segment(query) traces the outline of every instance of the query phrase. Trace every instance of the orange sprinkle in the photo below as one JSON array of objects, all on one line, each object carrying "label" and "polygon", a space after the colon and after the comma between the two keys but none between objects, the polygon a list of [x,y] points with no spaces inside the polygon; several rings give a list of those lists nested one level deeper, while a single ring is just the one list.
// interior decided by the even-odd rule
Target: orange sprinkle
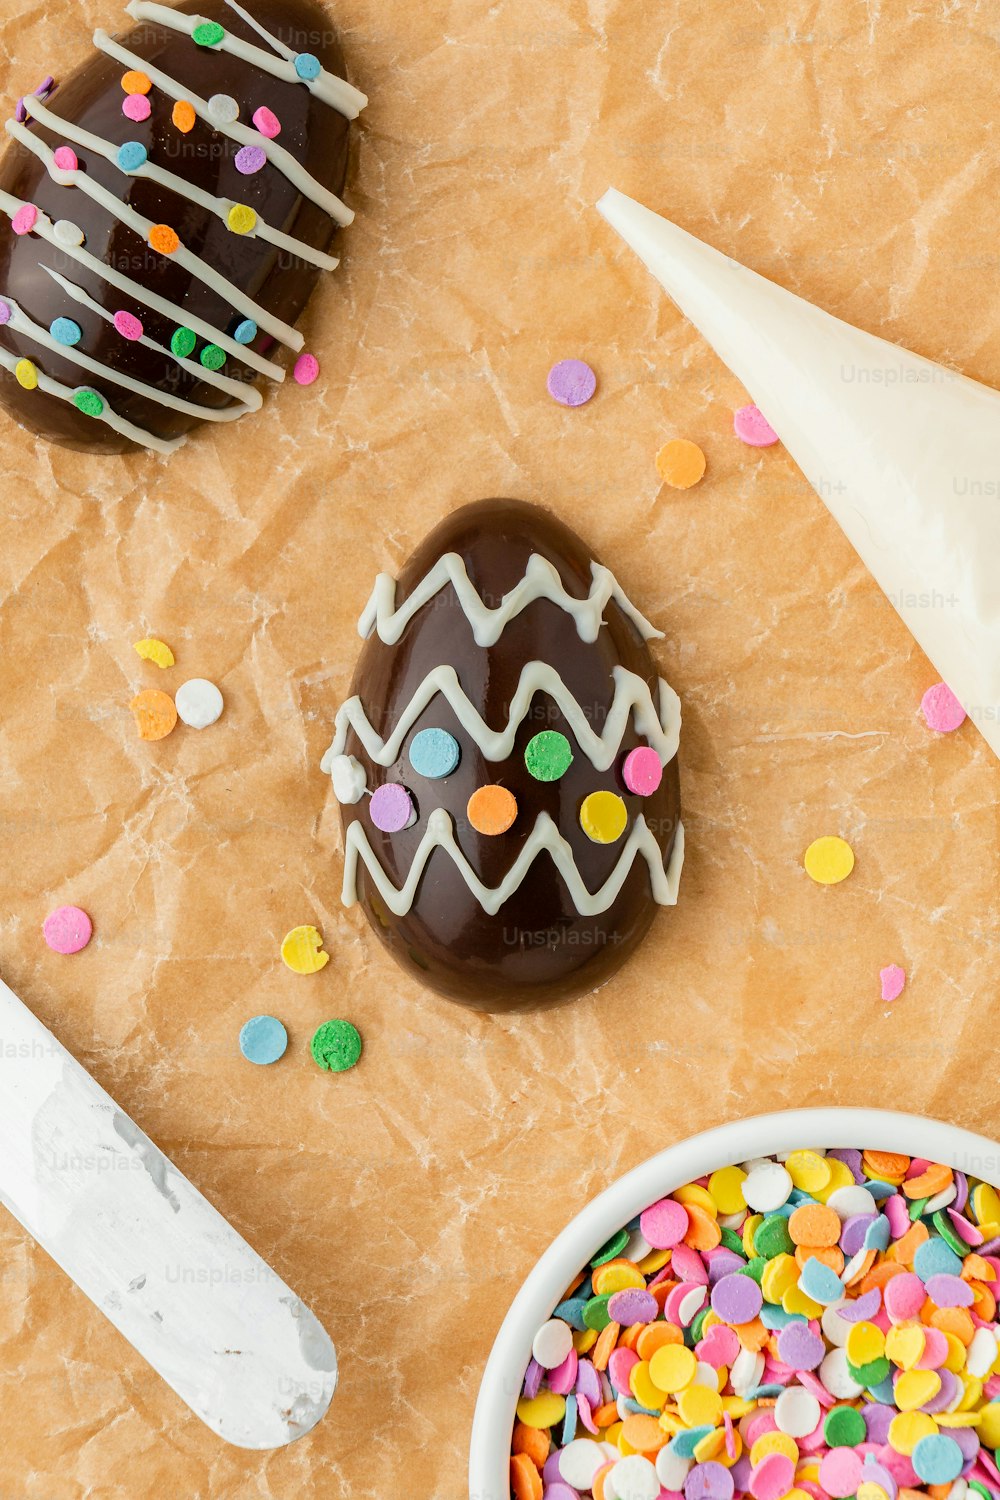
[{"label": "orange sprinkle", "polygon": [[632,1325],[626,1329],[619,1339],[619,1347],[624,1347],[634,1351],[638,1340],[639,1336],[647,1325],[641,1323]]},{"label": "orange sprinkle", "polygon": [[147,74],[139,70],[133,70],[125,73],[121,80],[121,86],[126,94],[135,94],[148,95],[152,88],[152,82]]},{"label": "orange sprinkle", "polygon": [[705,455],[698,445],[688,439],[674,439],[667,442],[657,453],[656,466],[660,479],[672,488],[687,489],[699,482],[705,473],[706,465]]},{"label": "orange sprinkle", "polygon": [[515,1425],[512,1440],[512,1453],[517,1454],[525,1453],[539,1470],[544,1466],[549,1454],[549,1437],[546,1430],[529,1427],[525,1424],[519,1421]]},{"label": "orange sprinkle", "polygon": [[581,1271],[573,1280],[565,1290],[561,1299],[563,1301],[568,1300],[575,1290],[583,1283],[585,1276]]},{"label": "orange sprinkle", "polygon": [[689,1219],[688,1231],[684,1236],[684,1243],[694,1249],[702,1252],[713,1249],[721,1243],[721,1229],[716,1219],[698,1204],[690,1203],[685,1205]]},{"label": "orange sprinkle", "polygon": [[912,1268],[915,1254],[920,1245],[929,1240],[929,1232],[925,1224],[919,1220],[912,1224],[909,1230],[897,1241],[892,1244],[886,1253],[889,1260],[894,1260],[907,1267]]},{"label": "orange sprinkle", "polygon": [[592,1362],[597,1371],[603,1371],[606,1367],[612,1353],[616,1346],[621,1326],[614,1322],[609,1322],[599,1336],[592,1352]]},{"label": "orange sprinkle", "polygon": [[670,1292],[678,1284],[669,1280],[647,1288],[653,1296],[657,1303],[660,1314],[662,1317],[666,1300]]},{"label": "orange sprinkle", "polygon": [[970,1253],[965,1257],[961,1274],[963,1279],[987,1282],[996,1280],[995,1272],[985,1259],[977,1253]]},{"label": "orange sprinkle", "polygon": [[982,1282],[976,1281],[970,1281],[974,1299],[974,1309],[976,1316],[986,1322],[993,1322],[996,1316],[997,1306],[996,1298],[992,1290]]},{"label": "orange sprinkle", "polygon": [[874,1173],[875,1178],[883,1180],[901,1179],[910,1166],[910,1158],[903,1154],[874,1150],[866,1150],[863,1154],[863,1164]]},{"label": "orange sprinkle", "polygon": [[838,1245],[842,1229],[840,1219],[836,1211],[823,1205],[803,1205],[794,1211],[788,1221],[789,1234],[797,1246],[822,1248]]},{"label": "orange sprinkle", "polygon": [[975,1326],[967,1309],[958,1307],[937,1309],[931,1315],[930,1324],[944,1333],[953,1334],[967,1347],[971,1344],[975,1331]]},{"label": "orange sprinkle", "polygon": [[173,699],[166,693],[157,689],[147,689],[142,691],[131,700],[130,707],[135,719],[140,738],[146,741],[156,741],[164,738],[172,732],[177,722],[177,712]]},{"label": "orange sprinkle", "polygon": [[657,1452],[670,1440],[670,1436],[660,1425],[656,1417],[640,1413],[629,1416],[623,1421],[622,1436],[625,1443],[637,1453],[648,1454]]},{"label": "orange sprinkle", "polygon": [[905,1196],[911,1199],[927,1198],[932,1197],[950,1187],[954,1179],[951,1168],[943,1164],[932,1164],[926,1171],[911,1179],[904,1181],[902,1185]]},{"label": "orange sprinkle", "polygon": [[657,1349],[668,1344],[683,1344],[683,1335],[679,1327],[671,1323],[658,1321],[645,1326],[636,1342],[635,1351],[641,1360],[648,1362]]},{"label": "orange sprinkle", "polygon": [[180,247],[180,240],[177,234],[169,225],[159,224],[152,227],[149,233],[148,242],[151,247],[159,253],[169,256],[175,253]]},{"label": "orange sprinkle", "polygon": [[192,105],[187,100],[179,100],[174,104],[171,118],[175,127],[183,133],[188,133],[193,129],[197,119],[196,113]]},{"label": "orange sprinkle", "polygon": [[847,1284],[849,1286],[854,1286],[861,1282],[863,1286],[869,1272],[872,1268],[876,1259],[876,1250],[870,1249],[866,1254],[861,1264]]},{"label": "orange sprinkle", "polygon": [[543,1486],[540,1473],[529,1456],[524,1453],[512,1454],[510,1461],[510,1477],[511,1489],[514,1500],[542,1500]]},{"label": "orange sprinkle", "polygon": [[748,1323],[735,1326],[735,1330],[743,1347],[756,1353],[762,1349],[768,1341],[770,1335],[759,1318]]},{"label": "orange sprinkle", "polygon": [[517,802],[513,795],[504,787],[497,785],[487,785],[477,789],[470,798],[467,805],[467,815],[472,826],[479,833],[489,836],[501,835],[511,827],[517,817]]},{"label": "orange sprinkle", "polygon": [[807,1262],[810,1258],[814,1258],[832,1270],[838,1275],[843,1271],[845,1262],[843,1253],[837,1245],[829,1246],[820,1246],[803,1244],[796,1247],[795,1259],[800,1269],[804,1269]]},{"label": "orange sprinkle", "polygon": [[605,1480],[615,1465],[613,1461],[601,1467],[595,1474],[592,1487],[592,1492],[593,1500],[606,1500],[605,1491]]},{"label": "orange sprinkle", "polygon": [[593,1421],[598,1428],[605,1428],[610,1426],[618,1420],[617,1402],[612,1401],[598,1407],[592,1412]]}]

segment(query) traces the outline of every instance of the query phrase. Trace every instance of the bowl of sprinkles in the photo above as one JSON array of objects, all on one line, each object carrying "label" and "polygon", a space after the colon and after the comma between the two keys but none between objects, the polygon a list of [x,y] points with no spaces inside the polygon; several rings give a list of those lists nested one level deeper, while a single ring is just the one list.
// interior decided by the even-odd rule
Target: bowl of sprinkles
[{"label": "bowl of sprinkles", "polygon": [[470,1500],[860,1500],[1000,1500],[1000,1192],[1000,1144],[942,1122],[881,1110],[822,1108],[776,1113],[726,1125],[669,1148],[628,1173],[585,1207],[544,1253],[513,1302],[489,1357],[476,1409],[470,1456]]}]

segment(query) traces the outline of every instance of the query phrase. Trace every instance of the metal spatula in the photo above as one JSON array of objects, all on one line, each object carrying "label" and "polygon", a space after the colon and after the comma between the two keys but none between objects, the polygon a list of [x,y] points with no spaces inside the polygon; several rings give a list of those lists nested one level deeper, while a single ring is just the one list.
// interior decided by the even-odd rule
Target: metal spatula
[{"label": "metal spatula", "polygon": [[336,1383],[336,1356],[331,1340],[315,1316],[4,984],[0,981],[0,1200],[184,1401],[218,1436],[242,1448],[267,1449],[287,1444],[311,1429],[327,1411]]}]

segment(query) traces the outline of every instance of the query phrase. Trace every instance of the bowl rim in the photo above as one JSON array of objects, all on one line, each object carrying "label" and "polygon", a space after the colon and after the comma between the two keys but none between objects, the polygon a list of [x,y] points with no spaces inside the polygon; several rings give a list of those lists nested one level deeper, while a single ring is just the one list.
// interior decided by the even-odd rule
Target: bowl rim
[{"label": "bowl rim", "polygon": [[609,1237],[651,1203],[685,1183],[731,1163],[807,1146],[896,1150],[907,1140],[909,1156],[924,1156],[970,1173],[1000,1189],[1000,1144],[987,1137],[935,1118],[879,1108],[821,1106],[776,1111],[731,1121],[680,1140],[630,1169],[597,1195],[561,1230],[536,1262],[513,1299],[495,1339],[483,1373],[472,1423],[469,1464],[469,1500],[509,1500],[509,1443],[522,1379],[536,1329],[547,1319],[565,1287]]}]

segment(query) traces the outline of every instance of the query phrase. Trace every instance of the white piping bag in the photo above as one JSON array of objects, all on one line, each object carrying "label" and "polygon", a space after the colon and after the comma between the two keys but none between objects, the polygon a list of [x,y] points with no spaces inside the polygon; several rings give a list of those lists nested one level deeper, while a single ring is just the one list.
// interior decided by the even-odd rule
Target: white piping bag
[{"label": "white piping bag", "polygon": [[744,267],[613,188],[596,205],[744,386],[830,511],[920,645],[996,753],[1000,757],[1000,393],[899,346],[855,328]]}]

